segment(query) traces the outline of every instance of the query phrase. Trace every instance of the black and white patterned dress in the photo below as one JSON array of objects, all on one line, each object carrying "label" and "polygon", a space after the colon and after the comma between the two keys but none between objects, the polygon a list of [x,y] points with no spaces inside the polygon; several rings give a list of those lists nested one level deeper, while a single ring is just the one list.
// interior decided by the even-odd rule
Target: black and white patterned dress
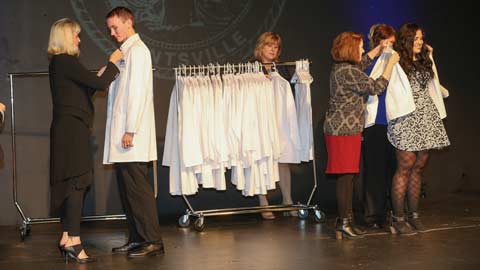
[{"label": "black and white patterned dress", "polygon": [[423,70],[423,72],[416,70],[411,73],[408,77],[411,86],[416,110],[405,116],[394,119],[389,121],[387,135],[390,142],[396,149],[407,151],[419,151],[431,149],[439,149],[450,145],[450,143],[438,111],[428,91],[428,84],[431,79],[431,75]]}]

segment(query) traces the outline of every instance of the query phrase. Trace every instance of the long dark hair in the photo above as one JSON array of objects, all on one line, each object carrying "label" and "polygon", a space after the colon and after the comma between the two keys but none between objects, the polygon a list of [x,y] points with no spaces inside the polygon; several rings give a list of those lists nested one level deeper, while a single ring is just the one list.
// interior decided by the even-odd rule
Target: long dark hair
[{"label": "long dark hair", "polygon": [[413,23],[406,23],[400,27],[396,34],[396,41],[393,46],[395,51],[399,54],[400,58],[399,63],[407,75],[412,73],[414,69],[423,72],[428,72],[432,78],[434,74],[432,67],[433,63],[429,56],[429,53],[425,43],[423,45],[421,49],[420,53],[415,55],[417,61],[413,61],[413,45],[415,37],[417,30],[421,30],[424,38],[425,36],[424,31],[417,25]]}]

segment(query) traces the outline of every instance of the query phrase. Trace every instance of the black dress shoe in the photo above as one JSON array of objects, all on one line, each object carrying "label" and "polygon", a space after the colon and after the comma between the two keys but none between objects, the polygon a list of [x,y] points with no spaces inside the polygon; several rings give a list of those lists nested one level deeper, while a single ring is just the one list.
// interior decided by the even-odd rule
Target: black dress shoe
[{"label": "black dress shoe", "polygon": [[146,243],[140,242],[129,242],[124,245],[120,247],[118,247],[112,248],[112,253],[125,253],[136,250],[137,249],[143,246]]},{"label": "black dress shoe", "polygon": [[374,222],[370,223],[366,223],[368,224],[366,225],[369,230],[380,230],[384,229],[385,226],[384,225],[382,222]]},{"label": "black dress shoe", "polygon": [[133,258],[141,257],[152,256],[165,253],[164,252],[164,247],[162,243],[149,243],[151,244],[147,244],[142,247],[130,252],[128,252],[128,257]]}]

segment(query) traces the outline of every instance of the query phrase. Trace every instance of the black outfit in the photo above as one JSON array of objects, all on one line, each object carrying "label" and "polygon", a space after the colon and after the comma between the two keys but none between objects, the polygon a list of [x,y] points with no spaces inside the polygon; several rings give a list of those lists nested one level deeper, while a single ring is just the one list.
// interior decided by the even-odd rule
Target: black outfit
[{"label": "black outfit", "polygon": [[151,185],[147,182],[148,163],[144,162],[126,162],[122,163],[114,163],[115,168],[118,180],[119,191],[122,203],[127,219],[129,234],[129,238],[128,243],[161,243],[161,239],[160,228],[158,222],[158,216],[155,197]]},{"label": "black outfit", "polygon": [[119,73],[118,69],[113,63],[109,62],[106,69],[101,77],[97,77],[95,73],[88,71],[79,61],[77,57],[65,54],[51,56],[49,68],[49,75],[53,106],[53,114],[50,132],[50,173],[51,195],[51,210],[53,215],[60,215],[69,221],[61,220],[65,228],[71,227],[74,222],[72,219],[79,221],[79,216],[74,218],[68,211],[75,207],[80,207],[80,211],[76,210],[76,215],[81,214],[81,209],[83,197],[87,188],[92,182],[93,160],[90,142],[90,128],[93,120],[94,108],[91,98],[97,89],[106,89]]},{"label": "black outfit", "polygon": [[68,192],[69,196],[64,200],[63,207],[59,210],[61,211],[60,216],[61,221],[62,225],[62,231],[68,232],[70,236],[80,236],[80,229],[81,215],[84,197],[87,188],[81,188],[79,189],[72,185],[72,191]]},{"label": "black outfit", "polygon": [[389,142],[387,136],[387,125],[376,124],[363,130],[363,136],[362,150],[363,156],[363,180],[365,220],[367,224],[371,225],[375,224],[382,225],[385,221],[387,211],[391,208],[389,201],[389,195],[391,187],[392,179],[396,169],[395,149]]}]

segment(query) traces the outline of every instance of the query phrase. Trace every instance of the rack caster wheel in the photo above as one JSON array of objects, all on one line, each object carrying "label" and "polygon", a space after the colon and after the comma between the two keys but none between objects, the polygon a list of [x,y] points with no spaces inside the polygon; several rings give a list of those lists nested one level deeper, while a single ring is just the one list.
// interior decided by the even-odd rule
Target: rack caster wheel
[{"label": "rack caster wheel", "polygon": [[321,223],[325,222],[326,221],[326,217],[325,213],[324,213],[321,211],[317,209],[315,210],[314,211],[314,217],[316,222]]},{"label": "rack caster wheel", "polygon": [[301,219],[306,219],[308,216],[308,211],[304,209],[300,209],[299,211],[298,209],[298,217]]},{"label": "rack caster wheel", "polygon": [[190,220],[189,215],[183,215],[179,218],[178,223],[181,228],[185,228],[189,226],[190,224]]},{"label": "rack caster wheel", "polygon": [[196,221],[195,219],[194,226],[195,230],[197,230],[199,232],[203,231],[205,227],[204,219],[203,217],[199,217]]},{"label": "rack caster wheel", "polygon": [[30,228],[28,225],[21,225],[20,228],[20,236],[22,241],[24,241],[30,234],[31,229]]}]

